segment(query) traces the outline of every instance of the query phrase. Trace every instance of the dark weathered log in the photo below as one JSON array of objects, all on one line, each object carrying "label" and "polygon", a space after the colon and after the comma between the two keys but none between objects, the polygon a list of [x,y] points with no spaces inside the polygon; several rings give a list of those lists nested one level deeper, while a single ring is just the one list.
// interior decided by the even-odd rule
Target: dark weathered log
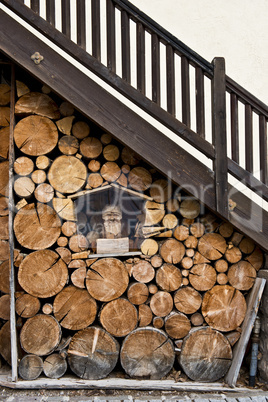
[{"label": "dark weathered log", "polygon": [[172,310],[173,306],[173,300],[171,294],[165,291],[159,291],[152,296],[150,303],[150,307],[155,316],[163,317],[167,316]]},{"label": "dark weathered log", "polygon": [[1,85],[0,83],[0,106],[4,106],[8,105],[10,101],[10,97],[11,89],[9,85],[7,84],[2,83]]},{"label": "dark weathered log", "polygon": [[121,364],[126,373],[131,377],[157,379],[159,379],[168,374],[173,366],[175,358],[174,348],[171,341],[163,331],[155,328],[138,328],[128,335],[123,342],[120,356]]},{"label": "dark weathered log", "polygon": [[0,163],[0,195],[4,197],[8,197],[8,192],[9,174],[9,162],[7,161]]},{"label": "dark weathered log", "polygon": [[78,152],[79,146],[79,142],[76,137],[68,135],[64,135],[66,136],[61,137],[58,143],[59,150],[65,155],[74,155]]},{"label": "dark weathered log", "polygon": [[179,263],[182,259],[185,253],[185,248],[183,244],[178,241],[174,239],[167,239],[162,245],[160,249],[160,254],[164,261],[171,264],[175,264]]},{"label": "dark weathered log", "polygon": [[20,81],[16,80],[16,84],[17,96],[20,97],[30,92],[30,91],[27,85],[24,83]]},{"label": "dark weathered log", "polygon": [[242,252],[243,253],[247,254],[251,254],[253,251],[255,247],[255,243],[250,239],[246,237],[244,237],[239,244],[239,247]]},{"label": "dark weathered log", "polygon": [[75,334],[69,346],[68,353],[68,360],[71,370],[78,376],[84,379],[96,380],[98,379],[105,378],[114,368],[117,362],[119,354],[119,344],[110,334],[103,329],[96,327],[89,327]]},{"label": "dark weathered log", "polygon": [[156,277],[156,282],[160,289],[163,290],[170,292],[177,290],[181,285],[182,281],[182,276],[180,270],[175,266],[174,265],[165,263],[157,270]]},{"label": "dark weathered log", "polygon": [[138,282],[147,283],[153,280],[153,279],[155,275],[155,271],[150,262],[143,260],[139,260],[136,264],[135,262],[132,268],[132,275]]},{"label": "dark weathered log", "polygon": [[19,364],[18,371],[21,378],[27,381],[31,381],[37,379],[41,374],[43,370],[43,361],[41,357],[33,354],[28,354],[22,358]]},{"label": "dark weathered log", "polygon": [[69,102],[65,101],[63,102],[62,102],[59,108],[61,115],[66,116],[71,116],[74,112],[74,108]]},{"label": "dark weathered log", "polygon": [[88,124],[86,122],[82,121],[78,121],[73,125],[72,132],[75,137],[79,139],[83,139],[87,137],[90,133],[90,128]]},{"label": "dark weathered log", "polygon": [[188,314],[192,314],[196,312],[200,307],[202,302],[202,298],[200,294],[194,289],[190,287],[180,288],[175,294],[174,297],[174,302],[176,309],[183,313]]},{"label": "dark weathered log", "polygon": [[222,223],[219,227],[219,232],[224,238],[228,238],[233,234],[234,228],[230,223],[226,222]]},{"label": "dark weathered log", "polygon": [[180,356],[179,361],[184,371],[189,378],[195,381],[210,382],[216,381],[225,375],[231,364],[232,354],[232,349],[227,339],[219,332],[208,327],[196,330],[192,332],[184,339]]},{"label": "dark weathered log", "polygon": [[165,331],[167,332],[168,336],[174,339],[181,339],[185,337],[189,332],[191,328],[191,324],[190,321],[184,313],[172,311],[165,319]]},{"label": "dark weathered log", "polygon": [[121,156],[122,160],[125,164],[133,166],[134,165],[138,164],[141,159],[139,155],[137,155],[134,151],[127,147],[124,147],[122,151]]},{"label": "dark weathered log", "polygon": [[246,257],[246,261],[248,261],[254,268],[257,272],[263,265],[264,259],[264,257],[263,253],[259,247],[255,247],[253,253]]},{"label": "dark weathered log", "polygon": [[56,104],[48,95],[37,92],[31,92],[24,95],[16,102],[15,107],[15,114],[21,115],[34,114],[47,117],[53,119],[60,119],[60,113]]},{"label": "dark weathered log", "polygon": [[8,107],[4,107],[0,106],[0,127],[8,127],[10,124],[10,108]]},{"label": "dark weathered log", "polygon": [[9,365],[11,365],[11,344],[10,325],[10,321],[7,321],[2,327],[0,330],[0,353]]},{"label": "dark weathered log", "polygon": [[57,353],[53,353],[53,354],[49,356],[44,360],[43,369],[44,373],[47,377],[57,379],[57,378],[61,378],[65,373],[67,369],[67,364],[66,359],[61,356],[61,355]]},{"label": "dark weathered log", "polygon": [[101,142],[105,145],[107,145],[112,142],[113,137],[112,136],[110,133],[103,133],[101,136]]},{"label": "dark weathered log", "polygon": [[249,262],[245,261],[241,261],[231,266],[228,271],[228,278],[230,285],[231,285],[235,288],[241,290],[249,290],[254,284],[254,283],[256,276],[256,271]]},{"label": "dark weathered log", "polygon": [[147,300],[149,295],[149,291],[147,286],[143,283],[135,282],[136,283],[131,283],[128,289],[127,294],[128,299],[131,303],[135,305],[139,305],[144,304]]},{"label": "dark weathered log", "polygon": [[197,264],[193,266],[193,267],[190,271],[189,275],[189,279],[191,284],[196,290],[201,291],[205,291],[210,289],[215,285],[216,281],[216,272],[214,268],[210,265],[208,264]]},{"label": "dark weathered log", "polygon": [[171,196],[172,189],[170,185],[167,180],[161,179],[154,181],[150,188],[150,195],[154,200],[155,202],[159,203],[163,203],[167,201]]},{"label": "dark weathered log", "polygon": [[40,309],[41,304],[38,298],[26,293],[25,293],[16,299],[16,305],[15,303],[16,312],[18,315],[24,318],[28,318],[32,317],[38,313]]},{"label": "dark weathered log", "polygon": [[149,306],[145,304],[143,304],[138,306],[138,326],[140,327],[144,327],[150,325],[153,315],[151,310]]}]

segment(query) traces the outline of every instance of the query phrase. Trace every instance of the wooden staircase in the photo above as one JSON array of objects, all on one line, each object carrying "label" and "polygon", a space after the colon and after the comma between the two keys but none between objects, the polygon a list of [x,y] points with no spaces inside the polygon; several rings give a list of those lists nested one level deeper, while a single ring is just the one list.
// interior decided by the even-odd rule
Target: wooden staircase
[{"label": "wooden staircase", "polygon": [[[75,10],[71,9],[70,0],[61,0],[61,10],[55,9],[55,0],[45,0],[46,9],[41,9],[39,0],[30,0],[30,8],[21,0],[0,0],[0,50],[71,103],[86,116],[140,154],[144,159],[166,175],[176,184],[198,198],[211,210],[230,222],[260,245],[264,250],[268,252],[268,208],[264,206],[268,204],[267,131],[268,107],[240,86],[225,74],[225,63],[223,58],[215,58],[211,64],[194,52],[126,0],[77,0]],[[44,59],[36,65],[30,57],[38,51]],[[250,195],[243,194],[246,187]]]}]

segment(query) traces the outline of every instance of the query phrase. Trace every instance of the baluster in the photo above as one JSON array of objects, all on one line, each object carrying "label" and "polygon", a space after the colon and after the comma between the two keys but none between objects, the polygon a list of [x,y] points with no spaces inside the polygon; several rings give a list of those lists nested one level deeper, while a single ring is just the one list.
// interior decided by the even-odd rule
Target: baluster
[{"label": "baluster", "polygon": [[166,48],[166,63],[167,85],[167,111],[173,116],[175,116],[175,80],[174,59],[174,53],[173,49],[171,45],[167,45]]},{"label": "baluster", "polygon": [[189,70],[189,63],[188,59],[184,56],[182,56],[181,59],[181,78],[182,84],[181,82],[182,92],[182,121],[186,126],[190,127],[190,91]]},{"label": "baluster", "polygon": [[84,49],[86,49],[86,35],[85,16],[85,0],[76,0],[77,14],[77,44]]},{"label": "baluster", "polygon": [[61,4],[62,10],[61,15],[62,13],[62,33],[66,35],[69,39],[70,37],[70,0],[61,0]]},{"label": "baluster", "polygon": [[239,164],[239,142],[238,121],[238,102],[237,95],[233,93],[231,95],[231,142],[232,156],[232,160]]},{"label": "baluster", "polygon": [[200,67],[196,67],[195,71],[196,73],[195,77],[196,91],[196,125],[197,133],[203,138],[205,138],[205,116],[204,95],[204,76],[203,71]]},{"label": "baluster", "polygon": [[138,21],[137,26],[137,89],[141,91],[144,95],[145,93],[145,33],[144,26],[140,23]]},{"label": "baluster", "polygon": [[101,58],[100,32],[100,1],[98,0],[92,0],[91,2],[92,22],[92,54],[99,62]]},{"label": "baluster", "polygon": [[160,51],[159,40],[157,34],[152,34],[151,39],[152,39],[151,43],[152,49],[152,101],[160,105]]},{"label": "baluster", "polygon": [[115,8],[113,3],[112,0],[106,0],[107,14],[107,66],[111,71],[115,72],[116,70],[116,57],[115,52],[116,54],[115,43]]},{"label": "baluster", "polygon": [[245,143],[246,163],[246,170],[250,172],[251,173],[253,173],[253,140],[252,119],[252,109],[251,105],[247,104],[245,106]]},{"label": "baluster", "polygon": [[46,19],[51,25],[55,27],[55,0],[46,0]]},{"label": "baluster", "polygon": [[31,0],[31,8],[34,12],[39,14],[39,0]]},{"label": "baluster", "polygon": [[121,13],[121,25],[122,55],[122,78],[128,82],[129,84],[131,79],[130,70],[130,32],[129,17],[126,11],[122,10]]},{"label": "baluster", "polygon": [[263,183],[267,185],[268,185],[268,166],[267,145],[267,125],[265,116],[261,115],[259,117],[259,138],[260,158],[260,178]]}]

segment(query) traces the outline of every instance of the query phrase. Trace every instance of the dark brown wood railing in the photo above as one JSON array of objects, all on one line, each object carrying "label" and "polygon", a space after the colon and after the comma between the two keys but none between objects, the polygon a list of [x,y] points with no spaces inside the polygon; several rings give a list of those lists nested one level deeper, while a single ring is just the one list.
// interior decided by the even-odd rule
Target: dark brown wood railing
[{"label": "dark brown wood railing", "polygon": [[[61,15],[55,15],[55,0],[46,0],[46,10],[41,13],[39,0],[30,0],[31,10],[25,6],[23,0],[0,0],[0,2],[9,7],[65,51],[108,83],[211,160],[215,175],[219,211],[223,216],[228,217],[228,202],[226,194],[228,173],[240,181],[267,201],[268,197],[267,150],[267,131],[268,107],[261,102],[226,75],[220,66],[218,75],[215,62],[210,63],[189,48],[126,0],[106,0],[106,10],[102,7],[104,3],[99,0],[76,0],[76,10],[72,10],[70,0],[61,0]],[[100,27],[104,12],[106,23],[106,33],[104,38]],[[90,6],[91,20],[86,20],[86,8]],[[71,17],[74,11],[76,15],[76,24]],[[55,26],[61,26],[61,32],[55,30]],[[133,42],[136,47],[133,57]],[[256,127],[256,117],[260,121]],[[240,124],[242,115],[244,122]]]}]

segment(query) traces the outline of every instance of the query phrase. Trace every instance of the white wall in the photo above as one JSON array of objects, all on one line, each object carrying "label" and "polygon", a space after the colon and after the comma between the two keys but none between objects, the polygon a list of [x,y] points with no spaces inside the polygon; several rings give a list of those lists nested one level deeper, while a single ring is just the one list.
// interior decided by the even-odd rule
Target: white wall
[{"label": "white wall", "polygon": [[218,56],[224,57],[226,62],[226,71],[228,75],[268,105],[268,0],[262,0],[137,0],[131,0],[131,2],[196,52],[209,61]]}]

